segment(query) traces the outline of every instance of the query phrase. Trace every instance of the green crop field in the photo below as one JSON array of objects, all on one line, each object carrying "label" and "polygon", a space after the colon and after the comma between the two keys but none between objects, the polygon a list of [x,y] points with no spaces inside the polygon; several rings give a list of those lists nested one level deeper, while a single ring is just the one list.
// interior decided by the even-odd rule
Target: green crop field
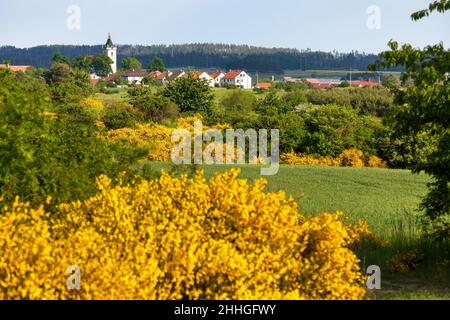
[{"label": "green crop field", "polygon": [[[426,185],[431,180],[425,174],[415,175],[407,170],[393,170],[366,168],[299,166],[281,165],[278,175],[263,177],[268,180],[267,191],[274,191],[284,190],[286,194],[291,195],[297,200],[301,211],[307,214],[314,214],[326,211],[331,212],[338,210],[342,211],[354,221],[362,218],[367,220],[371,228],[378,233],[388,236],[391,232],[390,227],[399,220],[410,219],[414,214],[419,206],[420,200],[427,192]],[[239,166],[242,178],[249,179],[261,178],[260,173],[260,167],[249,165]],[[212,165],[201,167],[210,178],[214,173],[226,170],[229,166]],[[153,169],[170,168],[168,164],[151,163]]]}]

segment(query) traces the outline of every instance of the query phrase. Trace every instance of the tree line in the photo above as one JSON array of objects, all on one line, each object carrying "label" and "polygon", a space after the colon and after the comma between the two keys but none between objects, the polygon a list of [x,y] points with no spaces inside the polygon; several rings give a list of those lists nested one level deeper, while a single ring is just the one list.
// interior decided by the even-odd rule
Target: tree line
[{"label": "tree line", "polygon": [[[123,45],[119,47],[119,61],[128,57],[136,57],[144,66],[156,56],[161,57],[169,68],[182,67],[214,68],[231,69],[244,69],[250,72],[266,72],[282,74],[284,70],[314,70],[339,69],[346,70],[350,69],[361,70],[367,70],[367,66],[380,59],[378,55],[355,51],[349,53],[329,52],[276,48],[266,48],[243,45],[211,44],[184,44],[180,45],[162,45],[140,46]],[[11,46],[0,47],[0,60],[9,59],[13,64],[22,65],[31,65],[37,67],[50,67],[54,55],[57,51],[71,59],[77,56],[96,55],[102,54],[103,46],[99,45],[90,46],[86,45],[73,46],[65,45],[50,45],[30,48],[18,48]]]}]

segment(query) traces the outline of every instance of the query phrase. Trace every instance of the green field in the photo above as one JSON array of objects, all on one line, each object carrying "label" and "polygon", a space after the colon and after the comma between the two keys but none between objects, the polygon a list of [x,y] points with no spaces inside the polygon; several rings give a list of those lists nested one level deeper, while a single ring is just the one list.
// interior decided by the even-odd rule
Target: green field
[{"label": "green field", "polygon": [[[268,181],[267,191],[274,191],[284,190],[286,194],[291,195],[297,200],[301,211],[307,214],[316,214],[326,211],[331,212],[341,210],[354,221],[362,218],[367,219],[370,227],[379,234],[390,236],[392,227],[398,220],[407,221],[413,218],[421,199],[427,192],[426,184],[431,181],[425,174],[413,175],[409,170],[392,170],[367,168],[330,167],[308,166],[297,166],[281,165],[278,175],[265,177]],[[241,177],[250,180],[260,177],[260,167],[249,165],[239,166],[241,170]],[[215,172],[227,170],[228,166],[213,165],[203,167],[207,176],[212,176]],[[152,169],[170,168],[167,164],[152,163]]]},{"label": "green field", "polygon": [[[127,89],[121,89],[119,93],[109,93],[107,94],[103,93],[99,93],[95,94],[94,98],[99,100],[103,102],[105,105],[117,103],[126,102],[128,99]],[[217,88],[213,88],[213,93],[215,97],[216,101],[220,101],[235,90],[243,90],[241,89],[235,89]],[[268,93],[257,94],[257,98],[262,98]],[[248,90],[246,91],[253,92],[252,90]],[[154,90],[156,93],[156,88]]]}]

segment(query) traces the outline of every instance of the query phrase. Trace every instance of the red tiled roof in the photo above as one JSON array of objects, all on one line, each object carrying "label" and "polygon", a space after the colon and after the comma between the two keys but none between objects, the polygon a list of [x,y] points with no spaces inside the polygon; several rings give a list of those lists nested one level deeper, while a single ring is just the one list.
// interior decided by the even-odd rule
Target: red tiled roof
[{"label": "red tiled roof", "polygon": [[0,68],[7,68],[11,70],[11,71],[18,72],[24,72],[31,68],[31,66],[16,66],[12,65],[0,64]]},{"label": "red tiled roof", "polygon": [[169,72],[164,72],[156,76],[156,79],[159,80],[165,80],[168,76],[169,78]]},{"label": "red tiled roof", "polygon": [[206,72],[202,71],[193,71],[192,74],[192,78],[198,78]]},{"label": "red tiled roof", "polygon": [[318,84],[321,82],[317,79],[313,78],[307,78],[306,81],[311,84]]},{"label": "red tiled roof", "polygon": [[113,74],[109,76],[104,79],[105,82],[110,82],[115,80],[121,75],[118,73],[114,73],[116,74]]},{"label": "red tiled roof", "polygon": [[225,74],[224,79],[234,79],[242,73],[242,70],[233,70],[229,71],[229,72]]},{"label": "red tiled roof", "polygon": [[272,84],[270,83],[258,83],[257,86],[258,88],[265,89],[272,87]]},{"label": "red tiled roof", "polygon": [[214,79],[215,79],[222,74],[224,73],[221,71],[216,71],[210,74],[210,76]]},{"label": "red tiled roof", "polygon": [[143,70],[134,70],[132,71],[128,71],[123,74],[124,77],[145,77],[149,75],[149,73],[147,71]]}]

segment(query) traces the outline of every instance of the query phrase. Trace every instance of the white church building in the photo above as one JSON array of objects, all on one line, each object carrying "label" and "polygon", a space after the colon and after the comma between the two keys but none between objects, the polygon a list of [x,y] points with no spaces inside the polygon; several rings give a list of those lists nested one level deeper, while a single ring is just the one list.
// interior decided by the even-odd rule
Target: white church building
[{"label": "white church building", "polygon": [[117,71],[117,46],[113,44],[111,37],[111,36],[110,32],[108,35],[108,39],[104,47],[105,53],[113,62],[111,65],[112,72],[114,75]]}]

